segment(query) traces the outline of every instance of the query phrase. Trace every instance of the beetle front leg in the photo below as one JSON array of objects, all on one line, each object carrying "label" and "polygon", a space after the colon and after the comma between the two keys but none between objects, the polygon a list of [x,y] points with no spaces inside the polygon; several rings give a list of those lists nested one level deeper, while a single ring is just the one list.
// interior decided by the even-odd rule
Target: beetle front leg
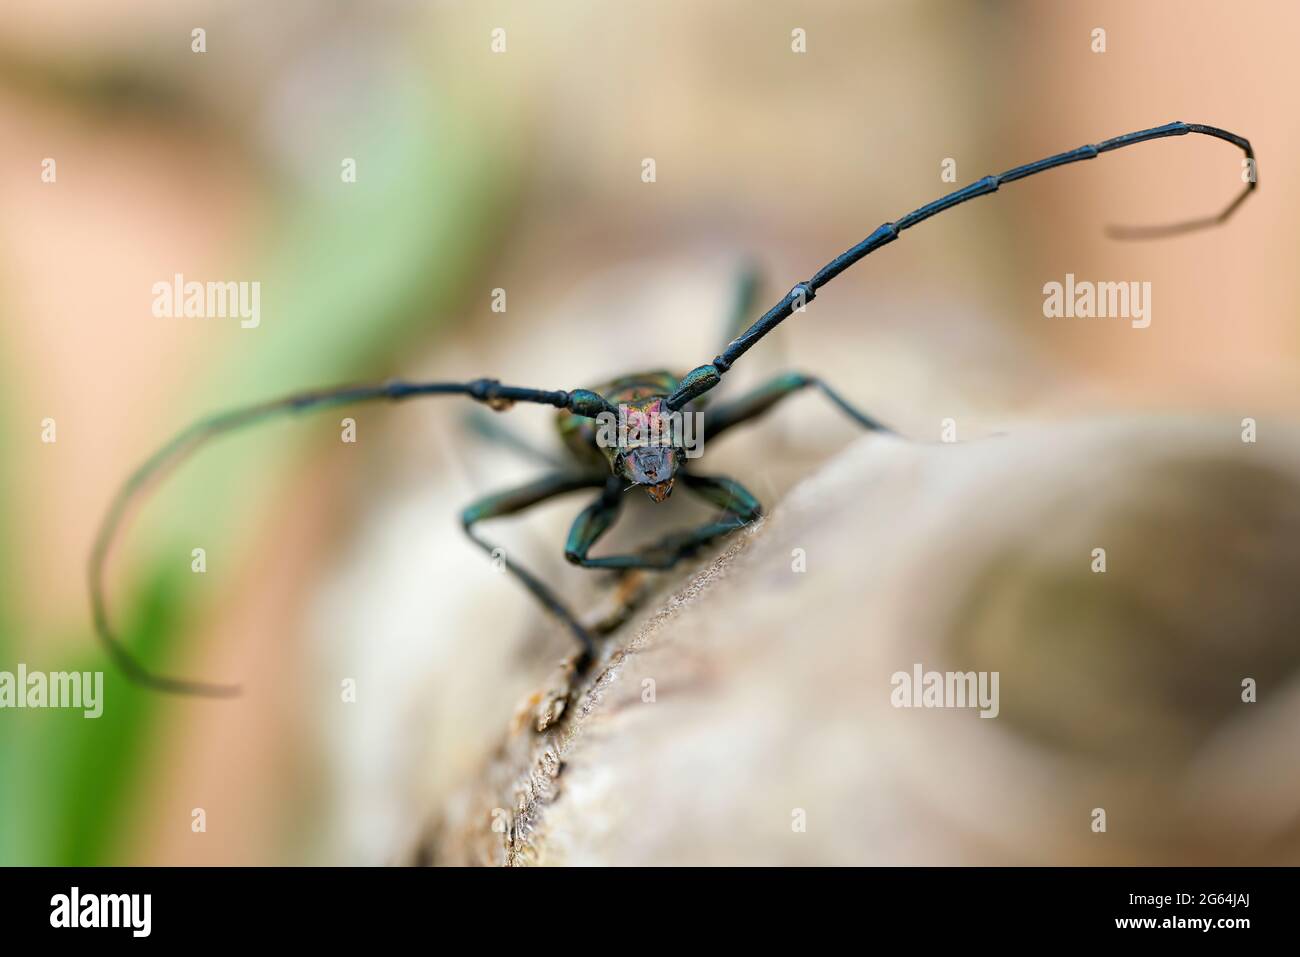
[{"label": "beetle front leg", "polygon": [[566,557],[572,562],[587,568],[668,570],[710,543],[751,523],[762,515],[761,505],[753,495],[738,482],[728,478],[696,475],[688,472],[682,474],[682,481],[691,492],[724,510],[723,518],[686,531],[674,533],[635,553],[593,558],[587,556],[596,539],[608,528],[608,523],[587,541],[589,530],[599,527],[602,511],[601,501],[596,502],[577,519],[570,534],[570,548],[566,549]]}]

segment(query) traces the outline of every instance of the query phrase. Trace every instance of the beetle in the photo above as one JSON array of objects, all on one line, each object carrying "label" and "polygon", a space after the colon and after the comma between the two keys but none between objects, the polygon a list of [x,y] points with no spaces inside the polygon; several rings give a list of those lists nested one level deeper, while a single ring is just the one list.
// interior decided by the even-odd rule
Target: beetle
[{"label": "beetle", "polygon": [[[136,469],[110,503],[92,550],[87,571],[95,631],[115,663],[136,683],[157,691],[223,697],[238,694],[238,687],[157,675],[144,667],[115,635],[108,617],[102,578],[107,553],[129,504],[159,470],[174,466],[212,438],[276,416],[376,400],[400,401],[427,396],[464,396],[501,412],[520,402],[548,405],[559,409],[557,425],[573,464],[518,488],[486,496],[465,509],[460,517],[467,536],[490,554],[495,547],[476,530],[482,520],[514,515],[555,497],[582,490],[599,491],[573,522],[564,548],[567,561],[587,569],[664,570],[762,516],[762,505],[738,480],[696,472],[672,417],[694,412],[740,358],[794,312],[802,312],[826,284],[872,252],[898,239],[902,232],[952,207],[997,191],[1004,184],[1139,143],[1195,133],[1226,141],[1244,150],[1244,188],[1219,214],[1169,225],[1110,230],[1117,238],[1149,238],[1176,234],[1225,222],[1259,184],[1254,153],[1249,140],[1220,128],[1178,121],[1087,145],[985,177],[883,225],[790,290],[711,360],[679,376],[664,371],[635,373],[592,388],[553,391],[503,384],[487,377],[463,382],[410,382],[399,380],[301,393],[215,415],[184,430]],[[664,502],[678,485],[722,511],[716,519],[691,530],[674,533],[632,554],[593,557],[590,550],[618,518],[624,491],[640,486],[656,502]],[[889,431],[882,423],[856,408],[817,376],[789,372],[708,413],[711,437],[758,418],[789,396],[810,387],[818,390],[841,412],[866,430]],[[594,660],[595,636],[545,583],[517,563],[509,562],[506,569],[571,632],[579,647],[574,669],[582,673]],[[608,425],[615,420],[636,425],[611,440]],[[747,310],[755,286],[750,280],[738,300],[741,313]]]}]

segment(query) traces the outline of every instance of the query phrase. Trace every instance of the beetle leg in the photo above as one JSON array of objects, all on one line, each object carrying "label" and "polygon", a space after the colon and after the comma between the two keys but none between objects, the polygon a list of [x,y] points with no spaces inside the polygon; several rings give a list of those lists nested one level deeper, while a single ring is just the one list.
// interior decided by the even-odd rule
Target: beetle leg
[{"label": "beetle leg", "polygon": [[[474,526],[480,521],[516,514],[555,496],[604,484],[606,480],[603,476],[557,473],[520,487],[484,497],[463,510],[461,517],[465,532],[473,541],[495,558],[503,557],[495,545],[475,533]],[[575,667],[581,673],[590,663],[594,653],[594,643],[591,635],[552,590],[525,568],[512,560],[505,560],[505,568],[530,591],[547,610],[565,624],[583,648]]]},{"label": "beetle leg", "polygon": [[703,430],[706,438],[715,438],[731,427],[757,419],[783,399],[810,386],[818,388],[836,407],[863,428],[889,433],[893,431],[869,415],[855,408],[819,378],[801,373],[785,373],[773,379],[749,393],[705,411]]},{"label": "beetle leg", "polygon": [[561,459],[526,439],[504,424],[500,416],[487,412],[480,408],[473,408],[464,415],[464,423],[468,429],[487,442],[520,454],[520,456],[549,467],[557,469],[565,468],[565,464]]},{"label": "beetle leg", "polygon": [[[587,556],[591,545],[607,529],[612,518],[590,540],[586,540],[585,529],[596,527],[589,516],[599,516],[603,504],[598,500],[575,521],[566,556],[573,563],[590,568],[667,570],[712,542],[749,524],[762,515],[761,506],[755,497],[737,481],[728,478],[703,476],[687,472],[682,474],[683,483],[693,493],[723,509],[724,515],[717,520],[686,531],[673,533],[636,553],[592,558]],[[575,549],[574,544],[584,545]]]}]

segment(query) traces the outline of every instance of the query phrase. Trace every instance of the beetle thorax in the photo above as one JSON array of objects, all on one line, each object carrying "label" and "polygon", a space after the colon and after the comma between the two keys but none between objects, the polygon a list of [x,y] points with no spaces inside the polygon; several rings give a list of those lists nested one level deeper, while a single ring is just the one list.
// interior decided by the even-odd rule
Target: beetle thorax
[{"label": "beetle thorax", "polygon": [[665,500],[671,492],[677,468],[683,456],[678,416],[666,409],[664,396],[651,396],[642,399],[625,402],[619,406],[617,441],[604,447],[612,472],[621,476],[633,484],[644,486],[656,503]]}]

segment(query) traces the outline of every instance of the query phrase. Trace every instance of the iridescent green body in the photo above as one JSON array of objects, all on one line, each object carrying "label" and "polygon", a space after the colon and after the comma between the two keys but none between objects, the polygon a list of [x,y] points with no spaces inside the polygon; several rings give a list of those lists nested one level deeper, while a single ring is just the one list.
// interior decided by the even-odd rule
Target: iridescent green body
[{"label": "iridescent green body", "polygon": [[[679,385],[680,379],[668,371],[659,370],[650,372],[632,373],[594,387],[593,391],[605,397],[611,405],[650,416],[658,415],[663,402]],[[612,469],[619,448],[608,445],[602,446],[597,442],[598,426],[595,420],[566,411],[559,412],[556,425],[566,449],[581,463],[592,468],[603,466]]]}]

